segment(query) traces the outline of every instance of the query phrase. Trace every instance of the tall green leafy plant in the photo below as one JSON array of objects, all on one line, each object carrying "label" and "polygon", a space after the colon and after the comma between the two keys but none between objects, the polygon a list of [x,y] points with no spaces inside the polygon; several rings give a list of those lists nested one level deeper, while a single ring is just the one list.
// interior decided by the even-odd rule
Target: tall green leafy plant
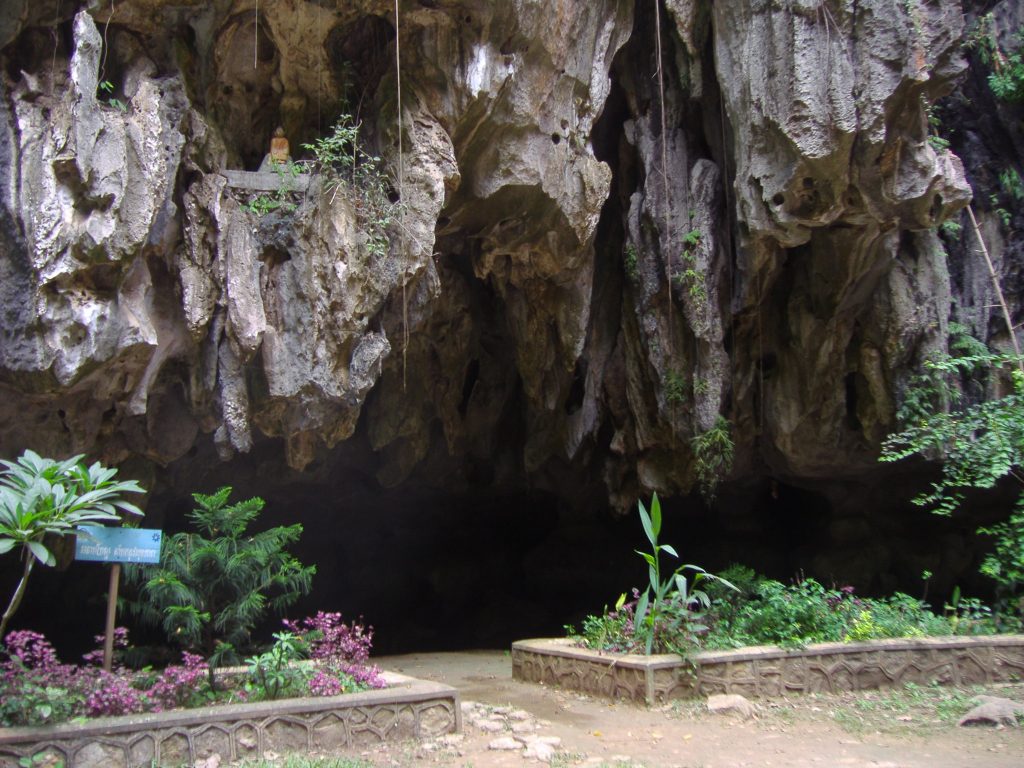
[{"label": "tall green leafy plant", "polygon": [[252,631],[269,611],[279,615],[309,590],[316,566],[305,566],[286,549],[301,537],[302,525],[279,526],[253,534],[247,531],[266,503],[257,497],[229,505],[230,487],[223,487],[212,495],[192,494],[197,507],[188,516],[196,532],[179,532],[165,540],[159,566],[131,566],[126,569],[126,582],[139,586],[139,599],[126,604],[144,625],[161,626],[170,640],[208,657],[210,681],[213,687],[215,667],[238,660],[236,648],[249,642]]},{"label": "tall green leafy plant", "polygon": [[661,555],[665,554],[677,559],[679,555],[671,545],[658,543],[663,520],[658,495],[654,493],[649,513],[642,500],[638,501],[638,508],[644,532],[651,546],[651,552],[636,551],[648,565],[649,584],[637,601],[634,616],[634,631],[643,642],[646,655],[653,652],[656,639],[666,621],[676,622],[681,621],[691,622],[702,611],[710,608],[710,599],[701,586],[705,582],[718,581],[728,588],[735,589],[733,585],[695,565],[685,564],[679,566],[666,576],[662,576]]},{"label": "tall green leafy plant", "polygon": [[88,467],[81,463],[82,454],[60,461],[42,457],[28,449],[16,461],[0,461],[4,469],[0,473],[0,555],[17,549],[23,561],[22,575],[0,621],[0,639],[4,636],[9,622],[21,604],[35,562],[52,567],[57,561],[45,542],[46,537],[73,535],[82,525],[91,523],[120,522],[118,511],[141,517],[143,511],[121,497],[126,493],[145,493],[134,480],[115,481],[117,470],[95,463]]}]

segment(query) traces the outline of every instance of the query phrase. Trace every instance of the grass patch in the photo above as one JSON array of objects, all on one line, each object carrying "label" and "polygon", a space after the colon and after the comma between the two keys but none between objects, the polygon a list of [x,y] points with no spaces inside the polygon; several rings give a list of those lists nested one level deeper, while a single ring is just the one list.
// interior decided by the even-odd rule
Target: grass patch
[{"label": "grass patch", "polygon": [[866,691],[837,694],[818,694],[774,703],[762,710],[767,718],[790,724],[797,720],[831,720],[849,733],[858,735],[871,732],[886,733],[899,733],[944,730],[954,728],[959,719],[975,705],[975,698],[983,694],[1019,700],[1024,696],[1024,685],[975,686],[960,688],[936,684],[920,685],[909,683],[901,687],[888,690]]}]

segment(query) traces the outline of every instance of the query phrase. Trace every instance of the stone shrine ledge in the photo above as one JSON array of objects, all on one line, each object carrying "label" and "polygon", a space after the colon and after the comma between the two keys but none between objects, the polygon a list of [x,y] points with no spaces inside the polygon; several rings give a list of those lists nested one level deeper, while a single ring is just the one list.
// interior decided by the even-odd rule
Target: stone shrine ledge
[{"label": "stone shrine ledge", "polygon": [[254,192],[268,192],[305,193],[309,186],[311,175],[307,173],[292,175],[286,172],[264,171],[253,172],[237,170],[221,170],[219,174],[227,178],[227,187],[237,189]]}]

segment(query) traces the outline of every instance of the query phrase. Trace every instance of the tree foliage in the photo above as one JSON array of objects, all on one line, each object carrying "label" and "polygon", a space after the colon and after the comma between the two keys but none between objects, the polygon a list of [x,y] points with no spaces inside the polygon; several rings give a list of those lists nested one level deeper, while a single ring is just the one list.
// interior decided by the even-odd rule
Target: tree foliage
[{"label": "tree foliage", "polygon": [[[976,342],[960,349],[971,353],[926,362],[924,373],[912,382],[900,412],[903,429],[885,439],[881,461],[892,462],[917,454],[941,462],[941,476],[931,489],[915,498],[914,502],[942,515],[952,514],[962,502],[966,489],[991,489],[1003,478],[1012,477],[1024,486],[1024,378],[1018,356],[989,352]],[[1007,521],[978,531],[995,538],[995,548],[984,560],[980,571],[995,580],[997,585],[997,607],[1024,615],[1024,600],[1017,597],[1024,586],[1024,498],[1022,494]],[[970,402],[963,396],[963,384],[982,384],[993,390],[998,384],[1000,374],[1009,380],[1010,390],[1002,396]]]},{"label": "tree foliage", "polygon": [[122,498],[124,493],[145,493],[134,480],[115,481],[117,470],[95,463],[88,467],[81,463],[83,456],[78,455],[62,461],[42,457],[28,449],[16,461],[0,461],[4,469],[0,473],[0,555],[19,548],[24,563],[22,576],[0,623],[0,638],[4,635],[8,624],[22,601],[30,574],[36,561],[48,566],[55,566],[55,557],[45,543],[46,536],[63,536],[76,533],[81,525],[89,523],[120,522],[118,510],[137,516],[143,515],[139,508]]},{"label": "tree foliage", "polygon": [[941,478],[931,489],[915,498],[914,502],[943,515],[951,514],[963,500],[964,491],[970,488],[991,489],[1002,477],[1011,476],[1022,479],[1020,472],[1024,462],[1024,380],[1016,369],[1009,372],[1013,389],[1003,397],[972,403],[967,403],[955,381],[962,376],[974,380],[1017,363],[1014,356],[978,352],[974,354],[930,361],[925,364],[926,372],[911,383],[900,414],[904,429],[887,437],[883,444],[882,462],[893,462],[915,454],[943,462]]},{"label": "tree foliage", "polygon": [[139,585],[139,599],[126,604],[144,625],[161,626],[171,641],[204,654],[211,662],[211,679],[216,666],[239,659],[235,649],[247,644],[253,630],[269,611],[279,615],[309,590],[316,566],[305,566],[285,550],[301,537],[302,525],[279,526],[255,534],[247,531],[266,503],[258,497],[228,505],[231,488],[225,486],[212,495],[192,494],[197,507],[188,516],[197,532],[179,532],[165,540],[159,565],[127,567],[127,583]]}]

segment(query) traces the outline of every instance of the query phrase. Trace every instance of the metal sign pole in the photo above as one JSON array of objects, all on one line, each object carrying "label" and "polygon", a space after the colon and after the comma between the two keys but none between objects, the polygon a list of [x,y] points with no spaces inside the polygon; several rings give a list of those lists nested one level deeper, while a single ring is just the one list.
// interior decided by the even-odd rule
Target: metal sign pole
[{"label": "metal sign pole", "polygon": [[103,671],[111,673],[114,636],[116,619],[116,609],[121,566],[119,562],[114,562],[111,567],[108,595],[108,601],[104,642]]}]

